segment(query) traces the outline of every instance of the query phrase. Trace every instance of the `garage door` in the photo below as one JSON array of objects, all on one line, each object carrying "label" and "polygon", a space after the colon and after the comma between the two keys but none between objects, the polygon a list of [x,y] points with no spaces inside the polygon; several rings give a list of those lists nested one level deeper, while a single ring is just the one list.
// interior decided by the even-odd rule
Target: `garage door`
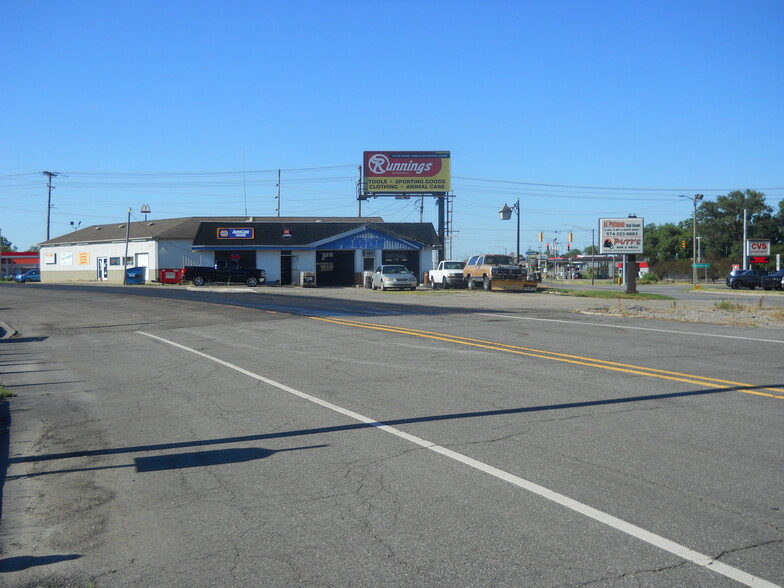
[{"label": "garage door", "polygon": [[354,286],[354,250],[338,250],[336,251],[317,251],[316,276],[316,282],[317,286]]}]

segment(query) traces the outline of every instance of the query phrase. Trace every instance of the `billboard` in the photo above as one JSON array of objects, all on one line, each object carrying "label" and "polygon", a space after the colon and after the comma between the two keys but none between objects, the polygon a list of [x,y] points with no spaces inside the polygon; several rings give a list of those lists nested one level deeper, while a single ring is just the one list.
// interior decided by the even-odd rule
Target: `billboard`
[{"label": "billboard", "polygon": [[451,191],[451,176],[450,151],[432,151],[428,152],[416,151],[365,151],[363,158],[363,194],[445,193]]},{"label": "billboard", "polygon": [[643,237],[644,219],[634,217],[617,219],[599,219],[599,241],[601,254],[643,254]]}]

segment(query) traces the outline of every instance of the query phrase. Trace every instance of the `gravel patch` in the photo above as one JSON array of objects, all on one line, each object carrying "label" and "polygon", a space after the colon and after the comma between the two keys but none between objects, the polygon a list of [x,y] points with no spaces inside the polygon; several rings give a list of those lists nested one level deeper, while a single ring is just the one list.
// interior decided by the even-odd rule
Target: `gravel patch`
[{"label": "gravel patch", "polygon": [[627,306],[619,305],[582,310],[578,312],[611,316],[633,317],[686,322],[715,324],[748,327],[771,328],[784,328],[784,308],[762,308],[751,306],[740,306],[730,309],[719,308],[714,305],[701,307],[691,304],[683,307],[670,303],[670,308],[663,308],[652,305],[635,303]]}]

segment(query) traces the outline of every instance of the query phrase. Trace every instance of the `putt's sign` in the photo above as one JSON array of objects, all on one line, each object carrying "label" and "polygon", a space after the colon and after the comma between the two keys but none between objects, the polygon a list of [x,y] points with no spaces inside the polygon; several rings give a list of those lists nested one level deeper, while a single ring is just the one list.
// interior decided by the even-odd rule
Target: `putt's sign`
[{"label": "putt's sign", "polygon": [[451,191],[451,177],[450,152],[412,152],[366,151],[363,157],[363,193],[395,194],[408,193],[442,193]]},{"label": "putt's sign", "polygon": [[622,218],[620,219],[599,219],[599,241],[601,254],[643,254],[643,236],[644,218]]}]

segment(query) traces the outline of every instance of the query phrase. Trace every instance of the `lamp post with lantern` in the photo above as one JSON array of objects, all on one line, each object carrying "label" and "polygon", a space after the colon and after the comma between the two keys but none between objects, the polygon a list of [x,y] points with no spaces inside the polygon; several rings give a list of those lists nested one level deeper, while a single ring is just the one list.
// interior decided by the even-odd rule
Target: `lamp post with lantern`
[{"label": "lamp post with lantern", "polygon": [[520,201],[518,197],[517,201],[511,208],[506,204],[499,210],[500,220],[510,220],[513,211],[517,213],[517,223],[516,256],[516,263],[519,263],[520,257]]}]

